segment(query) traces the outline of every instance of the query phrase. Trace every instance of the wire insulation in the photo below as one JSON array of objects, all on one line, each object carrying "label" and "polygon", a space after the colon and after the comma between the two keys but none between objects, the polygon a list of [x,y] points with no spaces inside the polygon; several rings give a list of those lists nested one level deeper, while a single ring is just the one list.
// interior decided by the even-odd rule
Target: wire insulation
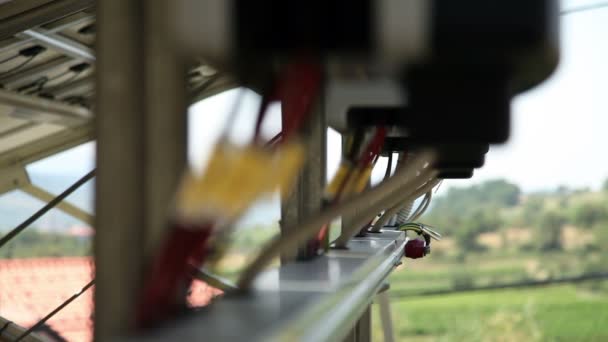
[{"label": "wire insulation", "polygon": [[[366,220],[385,207],[385,198],[390,198],[393,193],[411,185],[410,181],[418,170],[422,169],[434,159],[434,154],[430,153],[422,153],[400,172],[386,181],[371,189],[347,199],[312,216],[297,226],[283,230],[283,235],[275,237],[262,251],[242,273],[237,285],[241,289],[247,289],[262,270],[284,251],[292,250],[300,244],[315,235],[320,227],[340,216],[354,216],[361,212]],[[427,171],[426,175],[430,175]]]}]

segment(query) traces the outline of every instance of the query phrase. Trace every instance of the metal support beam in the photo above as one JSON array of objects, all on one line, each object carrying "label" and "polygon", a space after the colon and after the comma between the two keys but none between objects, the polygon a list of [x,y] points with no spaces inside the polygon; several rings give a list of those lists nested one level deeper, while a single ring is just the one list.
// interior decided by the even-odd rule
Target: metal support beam
[{"label": "metal support beam", "polygon": [[24,31],[81,11],[94,6],[95,0],[57,0],[55,1],[45,1],[45,4],[38,1],[10,1],[4,4],[0,5],[0,13],[6,14],[0,17],[0,40],[6,39],[20,32]]},{"label": "metal support beam", "polygon": [[6,87],[12,89],[25,84],[36,80],[43,76],[51,70],[57,68],[67,67],[78,62],[66,56],[61,56],[40,64],[33,66],[29,68],[8,74],[0,77],[0,83]]},{"label": "metal support beam", "polygon": [[69,38],[62,36],[59,34],[50,32],[39,27],[38,29],[32,29],[26,30],[19,34],[19,36],[23,36],[34,39],[42,45],[59,52],[65,55],[80,59],[92,63],[95,61],[95,55],[93,50],[86,46]]},{"label": "metal support beam", "polygon": [[371,308],[372,307],[368,306],[363,313],[351,330],[347,336],[341,341],[345,342],[371,342]]},{"label": "metal support beam", "polygon": [[95,254],[97,281],[95,296],[95,340],[102,341],[111,340],[116,336],[131,332],[134,326],[136,303],[141,288],[146,255],[153,249],[166,224],[170,200],[186,162],[186,106],[184,73],[172,47],[169,18],[173,18],[171,0],[137,0],[133,1],[109,0],[97,3],[97,109],[97,146],[96,219]]},{"label": "metal support beam", "polygon": [[367,308],[361,316],[358,321],[355,328],[357,338],[357,342],[371,342],[371,306],[368,306]]},{"label": "metal support beam", "polygon": [[[308,262],[286,264],[277,269],[269,270],[259,276],[250,292],[237,295],[228,295],[213,304],[210,310],[203,310],[181,320],[177,320],[143,336],[134,336],[124,341],[152,342],[201,340],[210,341],[300,341],[305,342],[342,341],[361,318],[369,319],[369,306],[390,273],[401,260],[407,239],[402,231],[386,231],[379,234],[350,240],[348,250],[331,251]],[[355,331],[363,342],[368,334],[362,328]]]},{"label": "metal support beam", "polygon": [[87,109],[83,107],[75,106],[50,100],[35,96],[21,94],[4,90],[0,90],[0,103],[11,106],[16,108],[14,115],[21,118],[25,118],[31,121],[39,122],[52,123],[64,126],[75,126],[80,125],[92,119],[92,113]]},{"label": "metal support beam", "polygon": [[64,130],[49,136],[33,141],[22,146],[4,153],[0,153],[0,170],[17,165],[25,165],[84,143],[90,141],[94,138],[94,134],[91,123],[80,126]]},{"label": "metal support beam", "polygon": [[62,99],[68,96],[75,94],[80,94],[85,93],[89,91],[94,90],[94,80],[92,76],[86,76],[82,78],[70,83],[57,85],[57,86],[46,88],[44,92],[55,96],[55,98]]},{"label": "metal support beam", "polygon": [[395,342],[394,330],[392,321],[392,317],[390,307],[390,300],[388,294],[388,290],[378,292],[376,298],[379,306],[380,316],[380,320],[383,328],[384,342]]},{"label": "metal support beam", "polygon": [[[90,225],[93,225],[94,218],[91,214],[67,201],[63,201],[56,205],[56,208]],[[21,190],[40,200],[44,202],[48,202],[57,196],[35,185],[30,183],[24,186],[20,187]]]},{"label": "metal support beam", "polygon": [[[321,209],[322,201],[326,180],[326,143],[327,127],[325,123],[325,118],[323,98],[321,97],[310,116],[310,119],[306,127],[304,127],[302,134],[304,140],[307,145],[305,158],[306,162],[297,180],[293,190],[287,197],[282,199],[281,208],[281,230],[285,227],[292,227],[307,217],[317,212]],[[297,257],[301,259],[307,258],[305,247],[303,245],[297,252]],[[286,261],[294,255],[286,255],[281,258]]]},{"label": "metal support beam", "polygon": [[30,183],[28,175],[24,168],[21,166],[16,166],[4,169],[0,169],[0,195],[17,189]]},{"label": "metal support beam", "polygon": [[[47,30],[50,33],[58,33],[69,28],[80,25],[83,25],[94,21],[94,15],[85,13],[77,13],[67,18],[62,19],[44,26],[43,28]],[[35,40],[33,37],[21,39],[14,37],[16,38],[10,38],[0,43],[0,54],[12,50],[16,50],[24,48],[27,46],[32,44]]]}]

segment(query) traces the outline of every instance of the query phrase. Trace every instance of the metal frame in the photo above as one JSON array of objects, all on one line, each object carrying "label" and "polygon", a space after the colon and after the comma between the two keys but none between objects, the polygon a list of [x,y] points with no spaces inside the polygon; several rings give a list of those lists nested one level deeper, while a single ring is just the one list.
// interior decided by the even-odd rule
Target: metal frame
[{"label": "metal frame", "polygon": [[41,117],[44,123],[52,123],[68,127],[81,125],[91,120],[93,116],[90,110],[83,107],[79,107],[45,99],[38,97],[0,90],[0,103],[12,106],[21,111],[23,115],[31,116],[30,121],[37,121],[36,117]]},{"label": "metal frame", "polygon": [[266,272],[259,277],[251,293],[228,295],[209,307],[203,308],[194,317],[173,323],[155,331],[153,335],[139,336],[123,341],[142,341],[149,342],[177,340],[184,341],[199,340],[202,336],[211,341],[241,341],[245,335],[248,341],[339,341],[348,337],[358,321],[366,323],[358,325],[354,334],[358,341],[369,341],[369,306],[391,272],[400,263],[407,240],[403,232],[385,231],[380,234],[350,240],[349,250],[331,251],[327,254],[305,263],[291,263]]},{"label": "metal frame", "polygon": [[0,5],[0,13],[4,13],[0,19],[0,40],[9,38],[18,33],[47,23],[92,7],[96,4],[94,0],[59,0],[51,1],[47,0],[41,1],[13,1]]},{"label": "metal frame", "polygon": [[[57,204],[55,208],[59,209],[68,214],[88,224],[92,225],[94,220],[94,216],[82,209],[67,201],[62,201]],[[31,183],[20,187],[21,190],[38,199],[44,202],[49,202],[57,196],[36,185]]]},{"label": "metal frame", "polygon": [[[326,142],[327,128],[325,121],[325,107],[322,99],[320,99],[311,114],[307,126],[302,131],[302,138],[306,144],[305,164],[300,172],[293,189],[291,193],[281,200],[281,222],[280,226],[282,231],[288,227],[293,227],[307,217],[321,210],[322,203],[326,180],[326,154],[327,146]],[[307,255],[306,246],[301,246],[298,250],[294,252],[297,259],[306,259],[312,257]],[[285,255],[281,257],[285,261],[290,260],[295,255]]]},{"label": "metal frame", "polygon": [[169,19],[173,8],[170,0],[98,1],[97,14],[97,121],[97,157],[98,173],[96,193],[96,219],[95,254],[97,281],[95,296],[95,339],[105,341],[117,336],[130,333],[134,326],[135,306],[142,283],[145,256],[154,249],[164,228],[172,195],[186,162],[186,116],[187,102],[185,72],[173,48]]},{"label": "metal frame", "polygon": [[66,129],[49,136],[39,139],[33,141],[20,147],[4,153],[0,153],[0,170],[9,167],[13,167],[17,165],[25,165],[87,142],[91,141],[94,137],[92,124],[88,123],[83,125]]},{"label": "metal frame", "polygon": [[30,29],[16,35],[34,39],[42,45],[62,53],[62,54],[86,61],[91,63],[95,61],[95,55],[93,50],[86,46],[80,43],[56,33],[51,32],[41,28]]},{"label": "metal frame", "polygon": [[[91,22],[94,20],[94,15],[87,14],[82,12],[80,12],[63,19],[61,19],[44,26],[48,33],[57,33],[75,26]],[[10,38],[3,41],[0,47],[0,54],[10,50],[14,50],[26,47],[36,40],[33,38],[20,39],[18,38]]]}]

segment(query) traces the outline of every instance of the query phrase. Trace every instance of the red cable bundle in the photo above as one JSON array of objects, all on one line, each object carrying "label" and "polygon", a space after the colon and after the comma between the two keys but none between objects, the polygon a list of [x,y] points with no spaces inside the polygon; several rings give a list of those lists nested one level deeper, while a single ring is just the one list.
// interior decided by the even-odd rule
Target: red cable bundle
[{"label": "red cable bundle", "polygon": [[[185,306],[186,293],[191,282],[191,269],[202,265],[210,249],[208,243],[216,223],[210,222],[197,224],[188,222],[174,222],[157,256],[153,261],[145,279],[144,288],[137,312],[137,326],[146,327],[179,313]],[[266,144],[271,146],[287,140],[296,133],[310,111],[320,88],[322,77],[322,71],[319,65],[308,62],[297,62],[287,65],[276,84],[272,96],[263,99],[255,129],[255,138],[258,138],[260,127],[269,102],[273,100],[280,100],[283,104],[283,128],[281,132]]]},{"label": "red cable bundle", "polygon": [[[360,170],[363,170],[370,165],[375,162],[375,160],[379,155],[383,146],[386,135],[386,128],[383,126],[379,126],[373,138],[369,143],[367,148],[359,162],[359,166]],[[319,231],[319,232],[314,240],[308,242],[307,247],[309,253],[313,254],[320,248],[328,233],[329,229],[328,224],[324,224]],[[329,204],[331,205],[339,201],[345,186],[349,180],[347,176],[341,184],[335,196]]]},{"label": "red cable bundle", "polygon": [[173,225],[159,255],[153,263],[147,278],[145,278],[145,284],[137,314],[137,326],[142,327],[148,326],[178,313],[184,308],[186,293],[191,282],[191,265],[202,265],[209,246],[207,244],[212,231],[212,226],[208,224],[200,226],[178,223]]}]

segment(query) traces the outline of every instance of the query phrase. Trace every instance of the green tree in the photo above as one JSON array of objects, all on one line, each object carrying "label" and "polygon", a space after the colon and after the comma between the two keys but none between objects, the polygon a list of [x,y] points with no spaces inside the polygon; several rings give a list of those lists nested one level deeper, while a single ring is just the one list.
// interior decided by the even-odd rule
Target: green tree
[{"label": "green tree", "polygon": [[581,204],[574,208],[572,220],[574,224],[581,228],[587,229],[591,229],[595,225],[601,222],[608,221],[608,208],[605,203],[597,201],[595,202],[586,202]]},{"label": "green tree", "polygon": [[473,211],[464,218],[461,227],[455,232],[455,236],[460,246],[467,250],[480,250],[483,248],[477,242],[477,238],[480,233],[495,231],[503,224],[500,218],[497,214],[497,208],[478,208]]},{"label": "green tree", "polygon": [[536,224],[539,220],[539,215],[542,211],[545,205],[544,197],[537,195],[529,196],[523,204],[522,215],[522,222],[524,226],[532,226]]},{"label": "green tree", "polygon": [[566,221],[563,215],[554,211],[545,211],[540,215],[538,224],[535,228],[535,243],[539,250],[545,251],[554,250],[561,250],[561,234],[563,226]]},{"label": "green tree", "polygon": [[480,194],[480,199],[483,201],[488,201],[494,204],[509,207],[513,207],[519,203],[521,192],[518,186],[501,179],[492,180],[482,183],[479,190]]}]

